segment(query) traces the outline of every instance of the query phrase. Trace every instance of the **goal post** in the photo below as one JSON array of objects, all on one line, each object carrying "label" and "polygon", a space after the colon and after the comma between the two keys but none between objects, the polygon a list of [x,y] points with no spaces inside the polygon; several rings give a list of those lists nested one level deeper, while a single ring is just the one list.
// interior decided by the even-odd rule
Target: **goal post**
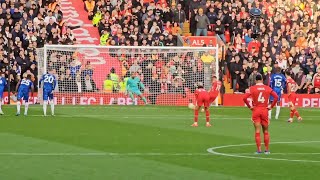
[{"label": "goal post", "polygon": [[[143,104],[141,100],[136,97],[133,101],[125,94],[126,90],[126,82],[132,73],[136,72],[145,88],[140,87],[141,91],[150,104],[173,106],[186,106],[189,102],[194,101],[194,97],[193,93],[197,85],[201,83],[208,90],[211,88],[213,74],[219,77],[219,47],[152,47],[104,46],[82,45],[45,45],[45,47],[38,50],[38,76],[40,77],[50,69],[52,69],[58,81],[57,86],[54,92],[55,96],[55,103],[61,105],[136,105]],[[41,92],[38,93],[38,102],[42,102]]]}]

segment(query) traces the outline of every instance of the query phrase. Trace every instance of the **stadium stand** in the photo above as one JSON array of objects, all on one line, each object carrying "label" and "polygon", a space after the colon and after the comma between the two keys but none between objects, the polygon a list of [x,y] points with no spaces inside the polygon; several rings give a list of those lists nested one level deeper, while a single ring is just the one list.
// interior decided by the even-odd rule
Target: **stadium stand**
[{"label": "stadium stand", "polygon": [[70,27],[63,19],[63,15],[58,1],[54,0],[35,1],[31,0],[11,1],[7,0],[3,1],[1,0],[0,17],[0,25],[1,29],[0,38],[0,66],[1,72],[5,74],[8,79],[10,79],[10,87],[11,91],[14,91],[16,85],[24,73],[32,74],[36,87],[38,80],[38,58],[36,52],[36,48],[41,48],[46,44],[72,44],[76,42],[76,40],[72,32],[75,27]]},{"label": "stadium stand", "polygon": [[[315,76],[320,61],[319,57],[320,53],[320,0],[316,1],[308,0],[304,1],[296,0],[272,1],[262,0],[235,0],[213,1],[195,0],[185,1],[181,0],[177,1],[149,1],[125,0],[114,1],[110,0],[100,1],[98,0],[94,9],[93,13],[97,15],[104,14],[99,18],[99,22],[94,22],[99,28],[101,36],[101,43],[104,45],[131,45],[164,46],[176,45],[173,43],[168,43],[169,37],[175,39],[177,34],[182,31],[184,35],[196,34],[199,21],[196,21],[198,16],[199,11],[204,12],[204,16],[208,17],[210,24],[205,31],[208,31],[208,35],[218,35],[216,36],[227,44],[225,59],[225,66],[222,71],[226,74],[226,81],[229,82],[233,91],[227,90],[229,92],[244,92],[242,87],[247,87],[249,84],[248,80],[254,69],[265,76],[265,83],[268,84],[268,78],[275,67],[280,66],[283,70],[292,69],[292,77],[296,76],[295,68],[299,68],[303,70],[304,74],[299,92],[302,93],[308,93],[319,92],[319,89],[314,87],[313,81],[304,77]],[[257,17],[252,15],[249,10],[260,9],[262,14]],[[152,36],[152,41],[145,41],[149,36]],[[120,36],[124,36],[121,42],[118,40]],[[186,32],[186,26],[190,28]],[[177,29],[178,24],[181,30]]]}]

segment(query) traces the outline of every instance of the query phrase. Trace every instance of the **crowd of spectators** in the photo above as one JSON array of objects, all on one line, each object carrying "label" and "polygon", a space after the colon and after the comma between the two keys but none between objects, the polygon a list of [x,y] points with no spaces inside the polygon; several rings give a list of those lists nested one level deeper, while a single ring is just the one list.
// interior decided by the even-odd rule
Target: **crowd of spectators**
[{"label": "crowd of spectators", "polygon": [[[250,86],[254,85],[255,74],[260,73],[265,76],[265,83],[268,84],[270,73],[274,72],[276,67],[280,67],[284,71],[288,69],[292,71],[293,78],[299,82],[300,93],[319,93],[319,87],[314,87],[313,80],[320,62],[319,58],[320,52],[320,0],[284,0],[280,1],[272,0],[225,0],[221,1],[187,0],[168,1],[164,0],[153,1],[123,0],[87,0],[85,2],[88,18],[93,20],[93,24],[96,25],[101,35],[101,45],[126,46],[132,45],[149,46],[176,46],[176,36],[181,34],[187,21],[190,25],[190,31],[192,35],[208,35],[209,31],[226,44],[225,66],[223,72],[230,75],[229,80],[234,91],[242,93]],[[261,15],[253,16],[249,11],[256,8],[261,10]],[[298,72],[303,72],[302,81],[296,77]],[[196,74],[202,69],[196,65]]]},{"label": "crowd of spectators", "polygon": [[139,45],[144,46],[177,46],[177,35],[182,35],[183,24],[187,19],[187,14],[181,4],[177,4],[176,8],[173,8],[171,2],[167,0],[150,1],[126,0],[96,0],[98,1],[90,0],[84,1],[86,11],[88,12],[88,17],[98,29],[101,36],[100,41],[100,45],[111,45],[118,46],[116,45],[137,46]]},{"label": "crowd of spectators", "polygon": [[57,80],[56,92],[95,92],[99,90],[99,89],[93,79],[93,67],[89,61],[85,61],[77,56],[77,52],[72,52],[70,51],[66,53],[65,51],[55,51],[49,53],[49,59],[47,68],[53,70]]},{"label": "crowd of spectators", "polygon": [[38,76],[38,57],[36,48],[41,48],[46,44],[73,44],[76,40],[73,35],[71,29],[66,22],[63,21],[63,14],[57,0],[21,0],[17,1],[11,0],[0,0],[0,71],[5,74],[6,78],[10,81],[10,87],[11,91],[15,92],[15,86],[25,73],[31,74],[37,88]]},{"label": "crowd of spectators", "polygon": [[[265,78],[265,84],[269,84],[270,73],[274,73],[277,67],[281,68],[283,73],[287,70],[291,71],[292,77],[298,84],[299,88],[298,93],[319,93],[320,85],[316,81],[316,77],[320,76],[319,68],[320,64],[320,1],[305,0],[263,1],[255,1],[251,3],[247,1],[238,2],[237,4],[232,4],[232,12],[225,22],[224,26],[229,32],[232,36],[227,48],[225,65],[231,75],[230,80],[232,89],[236,92],[243,93],[247,87],[254,85],[254,78],[257,73],[263,74]],[[257,18],[251,17],[249,12],[251,8],[257,8],[261,9],[261,16]],[[240,12],[234,11],[239,10]]]}]

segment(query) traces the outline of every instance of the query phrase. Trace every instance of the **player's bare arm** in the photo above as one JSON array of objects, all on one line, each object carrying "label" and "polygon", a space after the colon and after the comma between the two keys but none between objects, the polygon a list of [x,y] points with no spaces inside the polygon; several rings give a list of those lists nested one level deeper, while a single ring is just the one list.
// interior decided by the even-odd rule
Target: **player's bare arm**
[{"label": "player's bare arm", "polygon": [[[273,101],[271,105],[270,104],[268,108],[270,111],[273,107],[274,109],[274,107],[277,103],[277,101]],[[274,99],[278,99],[278,96],[276,92],[272,91],[270,95],[273,96]]]},{"label": "player's bare arm", "polygon": [[248,108],[252,110],[253,108],[250,104],[248,100],[249,97],[251,97],[251,92],[250,94],[249,92],[245,94],[243,100]]}]

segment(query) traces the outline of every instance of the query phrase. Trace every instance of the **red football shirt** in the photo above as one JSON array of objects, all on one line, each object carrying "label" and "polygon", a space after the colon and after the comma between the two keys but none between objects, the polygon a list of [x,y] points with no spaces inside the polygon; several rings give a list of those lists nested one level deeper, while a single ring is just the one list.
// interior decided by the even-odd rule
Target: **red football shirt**
[{"label": "red football shirt", "polygon": [[313,81],[314,84],[315,89],[316,88],[320,88],[320,74],[319,73],[314,76],[314,81],[313,79],[314,83]]},{"label": "red football shirt", "polygon": [[200,89],[196,89],[195,94],[194,92],[196,99],[203,98],[208,96],[208,92],[204,89],[202,88],[198,88]]},{"label": "red football shirt", "polygon": [[288,94],[295,93],[296,91],[297,84],[296,83],[292,78],[288,78],[287,81],[287,87],[288,89],[287,90]]},{"label": "red football shirt", "polygon": [[[254,86],[250,87],[250,88],[249,92],[247,92],[244,98],[244,100],[248,107],[250,107],[249,103],[248,103],[247,99],[250,95],[252,98],[252,106],[255,107],[262,107],[267,108],[269,103],[269,99],[270,95],[277,99],[278,98],[276,94],[270,87],[259,83]],[[271,106],[272,107],[278,102],[276,101],[275,100]]]},{"label": "red football shirt", "polygon": [[219,94],[222,84],[221,81],[216,81],[212,83],[212,87],[210,93],[217,94]]}]

